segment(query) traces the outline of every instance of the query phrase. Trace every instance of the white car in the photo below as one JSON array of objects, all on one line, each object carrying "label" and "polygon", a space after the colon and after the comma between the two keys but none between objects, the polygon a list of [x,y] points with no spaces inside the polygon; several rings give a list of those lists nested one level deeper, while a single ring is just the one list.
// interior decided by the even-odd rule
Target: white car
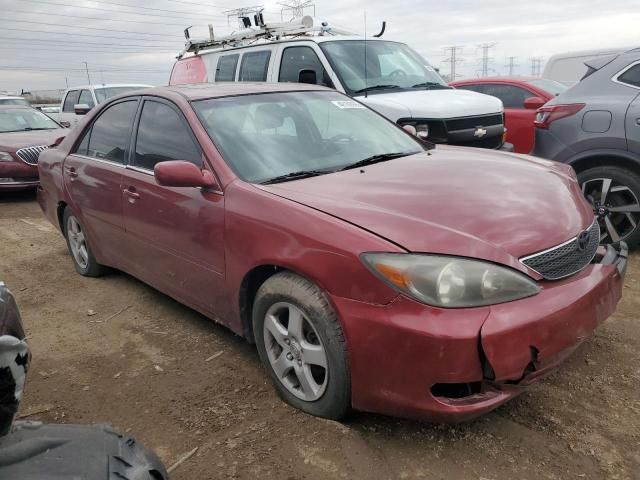
[{"label": "white car", "polygon": [[19,105],[30,106],[30,105],[29,101],[24,98],[20,96],[19,96],[0,95],[0,105]]},{"label": "white car", "polygon": [[501,101],[494,97],[466,90],[458,90],[448,86],[436,70],[419,54],[404,43],[373,38],[364,38],[335,30],[310,17],[304,17],[296,23],[261,25],[241,31],[226,37],[212,38],[197,42],[188,39],[185,51],[195,55],[180,56],[172,71],[170,85],[210,82],[294,82],[324,85],[349,95],[402,126],[414,126],[420,138],[436,143],[512,150],[512,144],[504,144],[504,109]]},{"label": "white car", "polygon": [[96,105],[113,96],[144,88],[151,88],[151,85],[141,84],[103,84],[99,85],[87,85],[74,87],[66,90],[63,96],[58,113],[50,113],[49,115],[60,123],[65,126],[73,126],[90,110]]}]

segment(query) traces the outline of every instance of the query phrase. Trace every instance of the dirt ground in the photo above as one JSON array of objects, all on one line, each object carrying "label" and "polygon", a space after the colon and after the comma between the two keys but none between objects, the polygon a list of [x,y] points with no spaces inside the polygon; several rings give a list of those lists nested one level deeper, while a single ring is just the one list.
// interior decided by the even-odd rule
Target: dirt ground
[{"label": "dirt ground", "polygon": [[108,423],[131,434],[156,451],[168,466],[197,446],[198,452],[173,472],[172,479],[183,480],[227,478],[330,479],[336,478],[379,479],[640,479],[640,264],[640,255],[632,256],[623,299],[616,315],[605,323],[559,372],[531,387],[525,394],[481,419],[457,426],[439,426],[356,412],[343,424],[314,418],[290,408],[279,400],[267,379],[254,348],[229,331],[123,273],[114,273],[99,279],[84,278],[75,273],[62,236],[42,216],[33,194],[0,194],[0,277],[13,291],[23,314],[34,358],[20,415],[48,422],[77,423]]}]

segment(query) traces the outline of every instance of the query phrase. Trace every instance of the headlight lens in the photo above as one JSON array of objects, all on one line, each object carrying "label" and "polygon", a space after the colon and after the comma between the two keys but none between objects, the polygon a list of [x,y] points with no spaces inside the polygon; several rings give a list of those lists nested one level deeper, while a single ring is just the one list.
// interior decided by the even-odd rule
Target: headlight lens
[{"label": "headlight lens", "polygon": [[387,284],[421,302],[429,305],[446,308],[477,307],[507,302],[535,295],[540,291],[535,281],[514,270],[483,261],[449,256],[409,254],[375,253],[362,254],[362,260],[369,269]]},{"label": "headlight lens", "polygon": [[12,162],[16,160],[7,152],[0,152],[0,162]]}]

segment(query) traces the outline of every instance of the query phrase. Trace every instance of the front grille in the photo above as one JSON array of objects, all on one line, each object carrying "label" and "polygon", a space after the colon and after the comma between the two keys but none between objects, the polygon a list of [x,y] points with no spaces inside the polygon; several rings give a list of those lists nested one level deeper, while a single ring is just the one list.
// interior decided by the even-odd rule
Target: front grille
[{"label": "front grille", "polygon": [[502,144],[502,135],[495,135],[480,139],[476,139],[464,142],[457,142],[456,145],[460,146],[481,148],[492,149],[498,149]]},{"label": "front grille", "polygon": [[477,116],[446,120],[446,126],[448,131],[454,131],[470,129],[495,125],[503,125],[503,118],[502,114],[495,114],[493,115]]},{"label": "front grille", "polygon": [[592,226],[576,237],[560,245],[548,250],[532,255],[520,259],[521,262],[541,275],[547,280],[557,280],[575,274],[589,265],[595,256],[600,240],[600,228],[598,222],[594,220]]},{"label": "front grille", "polygon": [[42,146],[36,146],[28,147],[17,150],[16,154],[21,160],[30,165],[38,165],[38,158],[40,153],[48,148],[48,146],[44,145]]}]

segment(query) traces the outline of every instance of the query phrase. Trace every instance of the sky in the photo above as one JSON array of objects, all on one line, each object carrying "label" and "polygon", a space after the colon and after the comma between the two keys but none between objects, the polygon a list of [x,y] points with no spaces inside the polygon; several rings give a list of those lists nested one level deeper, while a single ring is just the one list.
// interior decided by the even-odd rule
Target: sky
[{"label": "sky", "polygon": [[[288,20],[292,15],[274,0],[240,2],[228,0],[60,0],[0,0],[0,91],[19,92],[25,90],[59,89],[89,83],[127,83],[166,84],[176,55],[184,45],[183,28],[192,26],[192,37],[208,37],[207,24],[212,23],[216,34],[230,33],[238,25],[236,20],[227,18],[226,10],[243,6],[263,5],[266,22]],[[514,75],[531,74],[531,58],[542,58],[543,64],[552,54],[578,50],[640,45],[640,0],[438,0],[316,0],[315,17],[362,35],[365,30],[365,11],[368,35],[378,32],[383,19],[388,23],[384,38],[406,42],[446,75],[450,70],[445,47],[460,46],[456,71],[459,78],[480,76],[481,44],[490,44],[490,75],[508,75],[507,57],[515,56]],[[304,13],[313,15],[315,9],[307,8]]]}]

